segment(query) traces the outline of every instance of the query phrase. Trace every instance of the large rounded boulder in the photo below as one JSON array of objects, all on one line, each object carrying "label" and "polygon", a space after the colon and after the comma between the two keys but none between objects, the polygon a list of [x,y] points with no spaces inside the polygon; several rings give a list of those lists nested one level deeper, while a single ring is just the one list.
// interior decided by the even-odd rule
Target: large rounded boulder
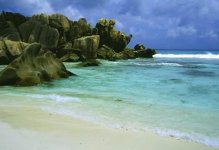
[{"label": "large rounded boulder", "polygon": [[63,31],[65,32],[69,30],[70,28],[70,23],[67,17],[61,14],[53,14],[49,16],[49,22],[50,26],[55,28],[59,30],[59,31]]},{"label": "large rounded boulder", "polygon": [[97,57],[97,50],[99,46],[100,39],[99,35],[94,35],[92,36],[87,36],[80,38],[74,40],[74,49],[76,49],[80,50],[87,60],[90,59],[96,59]]},{"label": "large rounded boulder", "polygon": [[47,82],[53,80],[53,79],[66,78],[73,74],[71,72],[67,71],[65,67],[61,61],[55,57],[53,53],[49,51],[46,51],[42,49],[40,44],[38,43],[34,43],[28,46],[27,46],[22,55],[9,64],[5,69],[0,72],[0,84],[1,86],[10,85],[29,86],[38,84],[47,81]]}]

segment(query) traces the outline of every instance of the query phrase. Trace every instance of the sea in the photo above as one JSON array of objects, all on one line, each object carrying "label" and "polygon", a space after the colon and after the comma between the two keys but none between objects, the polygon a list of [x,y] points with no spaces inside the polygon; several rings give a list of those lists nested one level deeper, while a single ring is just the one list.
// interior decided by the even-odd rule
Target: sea
[{"label": "sea", "polygon": [[[0,105],[33,106],[52,113],[66,115],[75,118],[92,122],[104,127],[115,128],[121,128],[129,130],[136,130],[142,132],[149,130],[160,136],[171,137],[196,142],[213,147],[219,148],[219,50],[157,50],[158,53],[151,59],[138,59],[115,61],[110,61],[100,60],[102,64],[98,67],[90,67],[84,68],[78,67],[77,63],[64,63],[68,70],[79,76],[73,76],[68,79],[62,79],[51,82],[30,87],[9,87],[11,86],[0,87]],[[1,66],[1,70],[6,66]]]}]

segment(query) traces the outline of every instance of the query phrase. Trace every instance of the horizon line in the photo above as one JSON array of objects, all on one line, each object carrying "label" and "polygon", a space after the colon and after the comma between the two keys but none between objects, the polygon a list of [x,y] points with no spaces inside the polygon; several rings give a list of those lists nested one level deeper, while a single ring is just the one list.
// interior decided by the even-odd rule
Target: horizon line
[{"label": "horizon line", "polygon": [[210,49],[212,48],[207,49],[199,48],[201,49],[197,48],[153,48],[156,50],[203,50],[201,51],[208,50],[214,50],[212,51],[216,50],[214,51],[218,50],[219,50],[219,49]]}]

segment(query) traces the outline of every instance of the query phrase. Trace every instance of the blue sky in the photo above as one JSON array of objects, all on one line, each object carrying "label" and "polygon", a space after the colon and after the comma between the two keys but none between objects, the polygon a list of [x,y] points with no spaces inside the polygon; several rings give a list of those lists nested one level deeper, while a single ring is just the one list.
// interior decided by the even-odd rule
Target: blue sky
[{"label": "blue sky", "polygon": [[18,12],[30,16],[36,13],[47,13],[49,14],[57,12],[62,13],[72,20],[76,20],[81,17],[85,17],[93,26],[99,18],[112,18],[116,20],[117,24],[117,29],[134,35],[129,47],[133,47],[137,43],[143,43],[146,47],[161,48],[184,48],[207,49],[219,49],[219,0],[0,0],[0,10]]}]

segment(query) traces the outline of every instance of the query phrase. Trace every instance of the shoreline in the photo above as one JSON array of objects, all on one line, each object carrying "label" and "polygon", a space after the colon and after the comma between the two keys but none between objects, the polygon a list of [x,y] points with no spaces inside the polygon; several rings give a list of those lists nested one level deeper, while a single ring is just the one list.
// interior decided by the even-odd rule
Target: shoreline
[{"label": "shoreline", "polygon": [[[168,150],[172,149],[185,150],[192,150],[196,149],[201,150],[216,150],[216,148],[209,147],[201,144],[189,141],[183,140],[177,140],[176,138],[166,137],[161,137],[153,133],[149,132],[144,132],[134,131],[123,129],[115,129],[99,126],[91,122],[85,121],[62,115],[49,113],[42,110],[36,107],[20,106],[0,106],[0,138],[4,140],[0,140],[0,149],[8,150],[11,149],[22,150],[26,149],[57,150],[71,150],[69,149],[86,150],[86,149],[93,150],[101,149],[108,150],[116,149],[120,150],[127,149],[133,150],[132,149],[140,150],[145,149]],[[18,143],[16,144],[10,144],[12,143]]]}]

